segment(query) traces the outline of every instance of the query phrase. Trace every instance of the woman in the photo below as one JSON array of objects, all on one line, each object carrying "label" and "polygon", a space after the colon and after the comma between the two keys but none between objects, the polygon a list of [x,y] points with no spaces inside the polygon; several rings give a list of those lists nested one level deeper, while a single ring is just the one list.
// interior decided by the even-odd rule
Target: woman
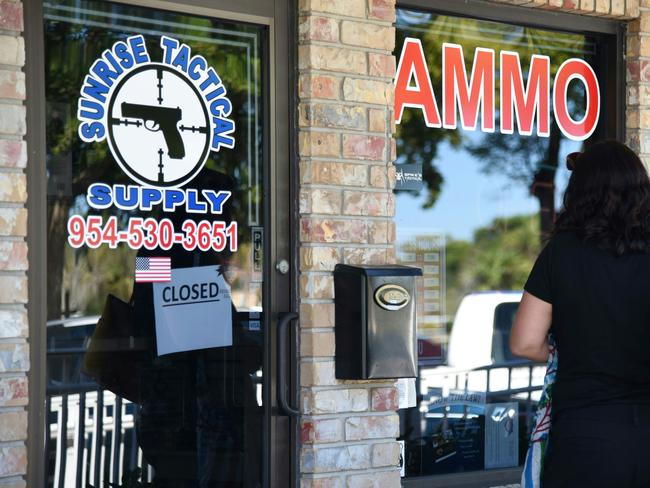
[{"label": "woman", "polygon": [[556,221],[552,236],[541,252],[524,287],[524,294],[512,328],[510,346],[513,354],[537,361],[546,361],[548,354],[548,334],[551,329],[556,338],[559,361],[556,382],[553,388],[551,434],[542,477],[542,488],[572,487],[605,488],[650,487],[650,180],[646,169],[632,150],[617,141],[604,141],[593,145],[566,162],[572,172],[564,197],[563,208]]}]

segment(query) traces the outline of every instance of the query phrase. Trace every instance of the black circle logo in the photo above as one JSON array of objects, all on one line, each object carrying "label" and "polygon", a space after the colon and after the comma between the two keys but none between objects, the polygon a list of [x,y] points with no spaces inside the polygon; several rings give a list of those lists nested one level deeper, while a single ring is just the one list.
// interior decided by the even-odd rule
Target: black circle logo
[{"label": "black circle logo", "polygon": [[189,182],[203,168],[209,152],[211,128],[211,123],[205,102],[195,85],[182,73],[163,64],[149,63],[130,72],[121,79],[112,92],[108,107],[108,143],[111,151],[119,165],[129,176],[140,184],[161,187],[177,187]]}]

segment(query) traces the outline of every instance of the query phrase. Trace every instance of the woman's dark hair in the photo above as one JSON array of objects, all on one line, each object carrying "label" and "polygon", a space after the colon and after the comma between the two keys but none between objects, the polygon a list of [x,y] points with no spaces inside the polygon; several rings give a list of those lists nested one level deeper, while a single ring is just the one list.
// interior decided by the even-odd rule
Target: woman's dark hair
[{"label": "woman's dark hair", "polygon": [[629,147],[617,141],[607,140],[593,144],[570,161],[573,170],[563,200],[563,207],[555,222],[553,234],[568,230],[576,232],[581,239],[592,241],[600,248],[618,255],[629,253],[650,251],[650,179],[647,171],[640,159]]}]

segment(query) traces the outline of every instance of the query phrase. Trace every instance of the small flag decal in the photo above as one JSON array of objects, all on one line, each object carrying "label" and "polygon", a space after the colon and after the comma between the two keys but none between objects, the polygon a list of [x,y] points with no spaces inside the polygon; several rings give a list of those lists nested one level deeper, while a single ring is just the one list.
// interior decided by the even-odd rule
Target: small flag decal
[{"label": "small flag decal", "polygon": [[136,257],[135,276],[135,282],[139,283],[148,282],[167,282],[171,281],[171,257]]}]

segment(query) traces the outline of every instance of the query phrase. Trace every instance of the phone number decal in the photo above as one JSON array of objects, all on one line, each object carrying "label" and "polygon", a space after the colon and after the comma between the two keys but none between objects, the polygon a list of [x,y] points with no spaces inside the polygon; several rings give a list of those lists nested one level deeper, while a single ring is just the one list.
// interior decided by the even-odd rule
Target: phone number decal
[{"label": "phone number decal", "polygon": [[220,252],[228,249],[232,252],[237,251],[237,222],[212,221],[202,220],[198,222],[189,219],[184,221],[179,232],[175,229],[173,222],[169,219],[160,219],[133,217],[129,219],[126,229],[119,230],[116,216],[109,217],[105,223],[101,216],[89,216],[85,218],[75,214],[68,220],[68,244],[74,248],[79,248],[85,245],[91,248],[97,248],[103,244],[107,245],[111,248],[117,248],[118,244],[123,243],[134,249],[145,248],[151,250],[159,248],[166,250],[170,249],[174,244],[181,245],[186,250],[191,251],[197,249],[204,251],[213,251]]}]

